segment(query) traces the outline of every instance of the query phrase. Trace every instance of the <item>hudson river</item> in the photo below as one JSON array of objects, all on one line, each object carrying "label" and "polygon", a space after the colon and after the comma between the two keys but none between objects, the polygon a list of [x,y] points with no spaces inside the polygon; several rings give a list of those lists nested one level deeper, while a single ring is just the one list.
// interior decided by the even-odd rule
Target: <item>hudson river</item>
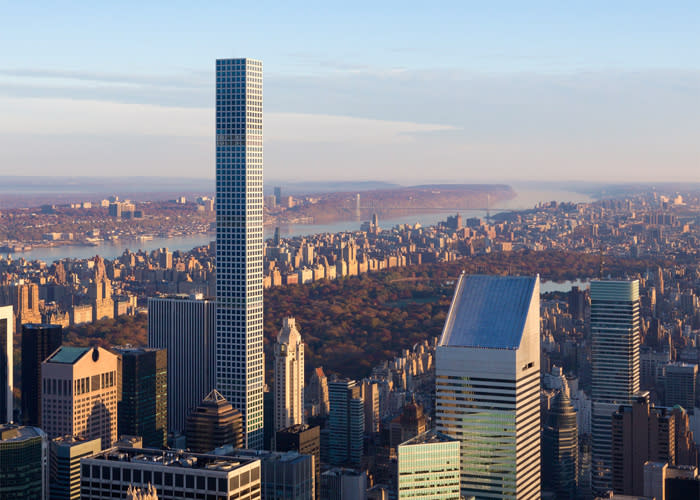
[{"label": "hudson river", "polygon": [[[165,246],[170,250],[188,250],[200,246],[207,245],[216,237],[212,234],[197,234],[168,238],[154,238],[148,241],[136,240],[103,241],[97,246],[82,246],[76,245],[45,248],[35,248],[30,251],[12,254],[14,258],[23,257],[29,260],[42,260],[48,263],[65,258],[85,259],[99,255],[107,259],[112,259],[122,254],[125,249],[151,251]],[[538,203],[556,200],[560,202],[587,202],[593,200],[587,195],[568,191],[520,189],[514,186],[517,192],[515,199],[499,203],[499,208],[515,210],[531,208]],[[347,220],[329,224],[291,225],[280,227],[281,236],[285,237],[358,230],[362,221],[356,220]],[[416,214],[378,221],[382,228],[390,228],[398,224],[412,224],[419,223],[423,226],[430,226],[445,220],[448,215],[454,215],[454,211],[442,213]],[[460,211],[463,218],[474,217],[486,218],[483,210]],[[274,232],[274,226],[265,226],[264,238],[271,238]],[[498,212],[493,210],[493,214]]]}]

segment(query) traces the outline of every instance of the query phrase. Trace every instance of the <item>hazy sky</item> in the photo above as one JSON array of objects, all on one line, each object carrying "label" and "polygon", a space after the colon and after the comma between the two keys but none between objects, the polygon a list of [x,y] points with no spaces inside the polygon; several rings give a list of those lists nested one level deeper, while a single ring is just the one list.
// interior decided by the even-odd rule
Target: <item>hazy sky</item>
[{"label": "hazy sky", "polygon": [[402,182],[554,180],[639,181],[700,181],[700,2],[591,1],[325,2],[152,2],[0,2],[0,175],[162,175],[214,177],[214,60],[218,57],[253,57],[264,61],[265,178],[283,180],[381,180]]}]

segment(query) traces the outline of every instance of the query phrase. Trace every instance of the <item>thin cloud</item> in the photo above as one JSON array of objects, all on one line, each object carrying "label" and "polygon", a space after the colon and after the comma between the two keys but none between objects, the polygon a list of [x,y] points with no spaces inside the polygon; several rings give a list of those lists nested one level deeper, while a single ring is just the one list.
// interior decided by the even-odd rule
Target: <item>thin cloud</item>
[{"label": "thin cloud", "polygon": [[212,78],[207,78],[200,74],[192,72],[186,74],[164,75],[143,75],[80,71],[74,70],[62,70],[19,68],[9,69],[0,69],[0,76],[38,80],[69,80],[84,82],[96,82],[164,87],[171,87],[183,89],[200,89],[208,86]]}]

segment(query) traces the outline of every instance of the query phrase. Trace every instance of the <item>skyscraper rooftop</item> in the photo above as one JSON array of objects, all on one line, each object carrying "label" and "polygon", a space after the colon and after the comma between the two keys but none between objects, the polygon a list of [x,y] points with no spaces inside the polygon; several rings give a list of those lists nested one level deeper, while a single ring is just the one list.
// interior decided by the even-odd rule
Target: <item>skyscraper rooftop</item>
[{"label": "skyscraper rooftop", "polygon": [[521,339],[537,279],[532,277],[506,277],[500,276],[462,275],[459,280],[440,340],[439,346],[476,347],[513,350],[519,347]]}]

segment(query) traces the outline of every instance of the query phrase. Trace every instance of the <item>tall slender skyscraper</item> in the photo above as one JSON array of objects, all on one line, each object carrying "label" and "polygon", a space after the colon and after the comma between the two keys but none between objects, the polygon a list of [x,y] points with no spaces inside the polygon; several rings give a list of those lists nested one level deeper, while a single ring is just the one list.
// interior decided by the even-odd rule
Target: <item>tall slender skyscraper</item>
[{"label": "tall slender skyscraper", "polygon": [[304,346],[299,332],[296,327],[294,318],[284,318],[282,327],[278,335],[275,350],[275,431],[298,425],[303,423],[304,359]]},{"label": "tall slender skyscraper", "polygon": [[594,494],[603,494],[611,488],[611,459],[612,415],[620,405],[631,404],[633,397],[640,389],[640,376],[639,291],[639,281],[606,281],[591,281],[591,305],[592,377],[591,395],[592,403],[592,486]]},{"label": "tall slender skyscraper", "polygon": [[436,430],[461,441],[461,491],[466,498],[487,499],[534,500],[540,498],[540,298],[538,277],[463,276],[459,279],[436,353]]},{"label": "tall slender skyscraper", "polygon": [[217,309],[216,332],[216,387],[227,400],[243,414],[246,446],[250,448],[263,448],[263,398],[264,376],[263,341],[263,71],[260,60],[244,59],[220,59],[216,61],[216,287]]},{"label": "tall slender skyscraper", "polygon": [[0,424],[13,422],[13,389],[14,385],[13,378],[13,329],[14,323],[13,306],[0,306]]}]

